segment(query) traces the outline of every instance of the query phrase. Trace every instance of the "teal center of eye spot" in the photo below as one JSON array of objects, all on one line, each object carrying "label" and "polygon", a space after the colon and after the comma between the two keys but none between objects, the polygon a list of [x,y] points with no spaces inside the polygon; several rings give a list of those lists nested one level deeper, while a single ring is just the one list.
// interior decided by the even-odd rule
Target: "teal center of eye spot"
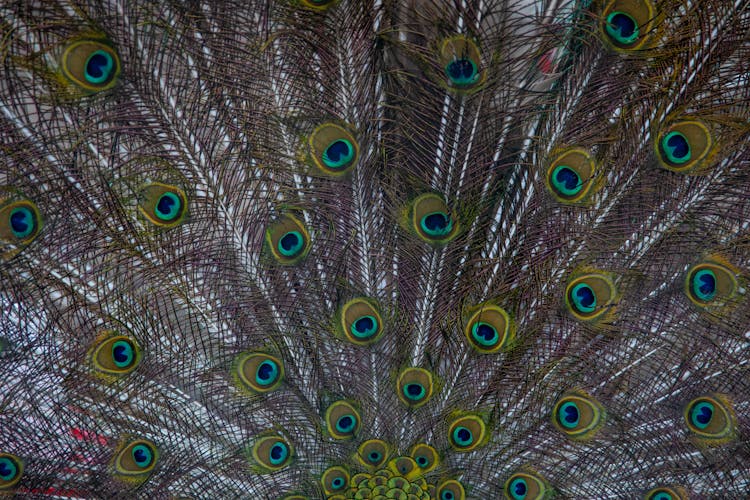
[{"label": "teal center of eye spot", "polygon": [[129,342],[122,340],[113,343],[112,348],[112,358],[115,364],[119,368],[126,368],[133,363],[135,356],[133,347]]},{"label": "teal center of eye spot", "polygon": [[419,467],[423,468],[427,466],[429,464],[429,460],[424,456],[421,455],[416,458],[416,463],[417,463]]},{"label": "teal center of eye spot", "polygon": [[454,500],[455,496],[453,492],[449,490],[446,490],[441,493],[441,500]]},{"label": "teal center of eye spot", "polygon": [[675,164],[683,164],[690,161],[692,155],[689,141],[685,135],[676,131],[672,131],[665,135],[661,141],[661,147],[665,155],[668,162]]},{"label": "teal center of eye spot", "polygon": [[133,447],[131,454],[133,459],[137,466],[141,468],[145,468],[152,464],[153,458],[153,452],[148,446],[140,444]]},{"label": "teal center of eye spot", "polygon": [[170,192],[166,192],[160,196],[157,202],[155,211],[157,216],[164,221],[171,221],[179,217],[182,209],[182,203],[180,197],[174,193]]},{"label": "teal center of eye spot", "polygon": [[352,323],[350,330],[355,337],[362,339],[367,339],[377,333],[378,329],[378,324],[377,320],[374,316],[366,315],[358,318]]},{"label": "teal center of eye spot", "polygon": [[659,492],[657,493],[651,497],[652,499],[653,500],[673,500],[673,498],[671,494],[664,492]]},{"label": "teal center of eye spot", "polygon": [[260,385],[269,385],[275,382],[279,375],[279,369],[278,364],[270,360],[265,360],[258,365],[255,380]]},{"label": "teal center of eye spot", "polygon": [[269,456],[271,464],[276,465],[283,463],[286,459],[288,455],[288,448],[286,444],[280,441],[278,441],[271,447]]},{"label": "teal center of eye spot", "polygon": [[336,430],[341,433],[350,433],[355,429],[357,421],[355,416],[350,414],[340,416],[336,423]]},{"label": "teal center of eye spot", "polygon": [[403,388],[403,393],[408,400],[414,401],[418,401],[424,398],[426,394],[426,390],[422,384],[416,383],[406,383]]},{"label": "teal center of eye spot", "polygon": [[88,82],[94,84],[101,84],[108,80],[111,76],[114,65],[114,59],[109,53],[103,50],[97,50],[88,57],[85,64],[85,77]]},{"label": "teal center of eye spot", "polygon": [[10,481],[16,478],[18,472],[18,468],[14,461],[7,457],[0,457],[0,478],[4,481]]},{"label": "teal center of eye spot", "polygon": [[717,292],[716,287],[716,276],[714,272],[708,269],[701,269],[694,273],[692,280],[692,287],[694,295],[700,300],[706,302],[713,300],[715,297]]},{"label": "teal center of eye spot", "polygon": [[715,411],[714,405],[708,402],[702,401],[693,405],[690,412],[691,421],[694,426],[702,430],[709,426]]},{"label": "teal center of eye spot", "polygon": [[608,35],[616,42],[623,45],[629,45],[635,42],[639,36],[639,29],[637,21],[630,15],[624,12],[616,11],[611,13],[607,16],[605,28]]},{"label": "teal center of eye spot", "polygon": [[382,454],[376,451],[373,451],[369,453],[368,458],[371,463],[377,463],[381,460],[382,456]]},{"label": "teal center of eye spot", "polygon": [[453,439],[455,443],[459,446],[463,447],[470,446],[473,442],[473,435],[471,431],[467,428],[463,426],[457,426],[453,432]]},{"label": "teal center of eye spot", "polygon": [[579,424],[580,418],[580,412],[576,403],[571,402],[567,402],[560,406],[558,413],[558,420],[562,426],[568,429],[574,429]]},{"label": "teal center of eye spot", "polygon": [[278,249],[281,254],[286,257],[292,257],[298,254],[302,250],[304,243],[302,235],[299,231],[289,231],[280,237],[278,244]]},{"label": "teal center of eye spot", "polygon": [[471,332],[473,340],[482,347],[493,347],[499,342],[499,335],[496,328],[491,325],[491,324],[483,322],[475,322],[472,326]]},{"label": "teal center of eye spot", "polygon": [[343,478],[339,477],[336,477],[331,483],[333,489],[337,490],[342,488],[345,484],[345,482]]},{"label": "teal center of eye spot", "polygon": [[528,486],[526,480],[522,478],[516,478],[511,482],[509,487],[510,493],[514,500],[525,500],[528,490]]},{"label": "teal center of eye spot", "polygon": [[355,149],[351,142],[345,139],[338,139],[330,144],[325,150],[322,156],[324,164],[329,167],[335,169],[345,167],[354,157]]},{"label": "teal center of eye spot", "polygon": [[560,165],[553,169],[551,177],[552,184],[554,188],[560,195],[569,197],[577,195],[583,188],[582,180],[577,172],[568,166]]},{"label": "teal center of eye spot", "polygon": [[25,238],[32,234],[36,226],[36,222],[34,214],[28,207],[17,207],[10,211],[10,217],[9,219],[11,231],[16,238],[21,239]]},{"label": "teal center of eye spot", "polygon": [[592,313],[596,308],[597,303],[596,296],[593,289],[587,284],[583,283],[579,283],[572,288],[571,293],[571,298],[574,306],[580,313]]},{"label": "teal center of eye spot", "polygon": [[456,58],[445,66],[445,72],[455,86],[467,86],[477,81],[479,77],[479,73],[476,64],[471,59],[465,58]]},{"label": "teal center of eye spot", "polygon": [[451,231],[453,227],[453,222],[450,216],[444,212],[439,211],[427,214],[421,218],[420,224],[422,231],[427,235],[434,238],[439,238],[448,235]]}]

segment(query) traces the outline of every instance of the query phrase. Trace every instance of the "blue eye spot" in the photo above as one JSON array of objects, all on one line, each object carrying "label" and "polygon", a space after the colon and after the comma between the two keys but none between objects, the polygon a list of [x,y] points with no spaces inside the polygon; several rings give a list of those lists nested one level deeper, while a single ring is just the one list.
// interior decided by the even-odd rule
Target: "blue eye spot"
[{"label": "blue eye spot", "polygon": [[347,140],[343,139],[339,139],[330,144],[323,153],[323,160],[326,165],[331,168],[340,168],[346,165],[353,159],[355,150],[352,144]]},{"label": "blue eye spot", "polygon": [[365,339],[370,337],[377,333],[378,327],[377,319],[373,316],[368,315],[366,316],[362,316],[355,320],[351,328],[351,332],[356,338]]},{"label": "blue eye spot", "polygon": [[473,436],[471,431],[467,427],[459,426],[454,429],[453,434],[453,438],[455,443],[460,446],[468,446],[472,444],[473,440]]},{"label": "blue eye spot", "polygon": [[482,322],[476,322],[472,327],[472,338],[479,344],[484,347],[490,347],[496,345],[499,339],[499,335],[496,329],[490,324]]},{"label": "blue eye spot", "polygon": [[578,408],[576,404],[571,402],[567,402],[560,406],[558,413],[558,419],[561,424],[565,427],[570,429],[574,428],[578,425],[580,418],[580,413]]},{"label": "blue eye spot", "polygon": [[553,186],[558,193],[563,196],[574,196],[582,190],[583,186],[581,178],[576,171],[566,166],[560,165],[555,168],[552,173],[552,182]]},{"label": "blue eye spot", "polygon": [[606,25],[606,33],[616,42],[623,45],[629,45],[635,42],[639,36],[639,28],[635,19],[625,12],[615,11],[607,16]]},{"label": "blue eye spot", "polygon": [[429,236],[434,237],[439,237],[447,235],[452,229],[453,223],[450,217],[445,212],[434,212],[426,215],[422,218],[420,223],[423,231]]},{"label": "blue eye spot", "polygon": [[716,295],[716,276],[714,272],[706,269],[703,269],[696,272],[693,277],[692,284],[693,291],[697,299],[706,302],[711,301]]},{"label": "blue eye spot", "polygon": [[291,257],[297,254],[302,250],[304,243],[301,233],[297,231],[291,231],[284,234],[279,241],[278,245],[278,249],[281,254],[287,257]]},{"label": "blue eye spot", "polygon": [[9,458],[5,457],[0,457],[0,478],[4,481],[9,482],[16,478],[18,472],[18,468],[16,464]]},{"label": "blue eye spot", "polygon": [[511,494],[515,500],[524,500],[528,491],[528,487],[526,481],[521,478],[517,478],[512,481],[510,485],[510,490]]},{"label": "blue eye spot", "polygon": [[133,447],[131,454],[133,459],[138,467],[142,468],[146,468],[152,464],[153,458],[153,452],[145,445],[140,444]]},{"label": "blue eye spot", "polygon": [[135,358],[134,351],[132,345],[128,342],[120,340],[112,344],[112,355],[115,365],[120,368],[125,368],[131,365]]},{"label": "blue eye spot", "polygon": [[663,492],[660,492],[651,497],[652,500],[673,500],[673,498],[671,494]]},{"label": "blue eye spot", "polygon": [[85,64],[85,77],[88,82],[95,84],[99,84],[104,82],[110,78],[114,65],[114,61],[111,55],[102,50],[97,50],[90,55]]},{"label": "blue eye spot", "polygon": [[700,429],[705,429],[712,420],[715,409],[713,404],[706,402],[699,402],[692,407],[690,414],[693,425]]},{"label": "blue eye spot", "polygon": [[356,425],[356,418],[351,415],[344,415],[337,420],[336,427],[338,432],[344,433],[348,433],[353,431]]},{"label": "blue eye spot", "polygon": [[479,75],[476,64],[469,59],[463,58],[455,59],[446,66],[445,70],[452,83],[458,86],[464,86],[472,84],[478,79]]},{"label": "blue eye spot", "polygon": [[288,455],[288,447],[284,443],[279,441],[274,444],[271,448],[270,453],[270,460],[271,464],[276,465],[283,463],[286,459]]},{"label": "blue eye spot", "polygon": [[685,135],[677,131],[673,131],[665,135],[662,139],[660,144],[667,161],[673,164],[679,165],[688,162],[692,158],[690,143]]},{"label": "blue eye spot", "polygon": [[162,220],[167,221],[171,221],[177,218],[181,214],[182,208],[182,203],[180,199],[175,193],[168,192],[161,195],[156,204],[156,215]]},{"label": "blue eye spot", "polygon": [[272,383],[277,379],[279,372],[278,366],[274,361],[266,360],[261,363],[258,366],[256,374],[256,382],[262,385],[268,385]]},{"label": "blue eye spot", "polygon": [[10,214],[10,224],[11,230],[14,236],[19,239],[22,239],[27,237],[33,233],[36,227],[36,219],[34,214],[28,207],[17,207],[12,210]]},{"label": "blue eye spot", "polygon": [[592,313],[596,308],[596,297],[592,288],[588,285],[584,283],[579,283],[572,288],[571,295],[574,307],[581,313]]},{"label": "blue eye spot", "polygon": [[426,392],[425,388],[422,384],[414,383],[409,383],[404,386],[403,391],[405,396],[409,399],[415,401],[423,398]]}]

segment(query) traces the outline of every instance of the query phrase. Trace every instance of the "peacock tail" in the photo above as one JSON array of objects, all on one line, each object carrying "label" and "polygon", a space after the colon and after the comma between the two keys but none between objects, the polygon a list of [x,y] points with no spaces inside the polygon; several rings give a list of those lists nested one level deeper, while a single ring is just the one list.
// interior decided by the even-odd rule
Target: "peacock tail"
[{"label": "peacock tail", "polygon": [[3,1],[0,7],[0,494],[22,498],[479,499],[616,498],[631,499],[746,498],[750,486],[750,0],[460,0]]}]

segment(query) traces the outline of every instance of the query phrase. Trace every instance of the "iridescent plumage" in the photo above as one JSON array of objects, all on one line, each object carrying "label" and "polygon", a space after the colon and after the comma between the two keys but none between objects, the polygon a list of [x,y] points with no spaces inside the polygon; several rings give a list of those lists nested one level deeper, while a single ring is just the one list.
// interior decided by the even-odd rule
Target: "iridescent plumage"
[{"label": "iridescent plumage", "polygon": [[747,0],[375,0],[270,0],[175,2],[73,1],[4,2],[0,6],[0,423],[0,492],[31,498],[416,498],[448,500],[510,498],[740,498],[750,490],[750,151],[750,6]]}]

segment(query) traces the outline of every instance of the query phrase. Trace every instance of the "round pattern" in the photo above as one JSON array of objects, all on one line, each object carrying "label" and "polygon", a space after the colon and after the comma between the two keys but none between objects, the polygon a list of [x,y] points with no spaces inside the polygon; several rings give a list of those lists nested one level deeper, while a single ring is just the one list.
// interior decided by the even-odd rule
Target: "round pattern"
[{"label": "round pattern", "polygon": [[360,297],[348,301],[338,312],[337,330],[340,332],[339,335],[354,344],[363,346],[372,344],[378,340],[383,332],[383,322],[376,302],[368,298]]},{"label": "round pattern", "polygon": [[715,140],[707,123],[700,120],[684,117],[675,121],[668,121],[655,132],[655,148],[658,162],[661,167],[676,173],[687,173],[700,172],[710,165],[710,159],[716,151]]},{"label": "round pattern", "polygon": [[673,131],[666,134],[661,140],[660,145],[666,159],[670,163],[678,165],[688,162],[691,158],[691,149],[687,137],[683,134],[677,131]]},{"label": "round pattern", "polygon": [[118,340],[112,343],[112,360],[117,368],[124,369],[133,365],[136,359],[135,350],[133,344],[128,340]]},{"label": "round pattern", "polygon": [[184,219],[187,213],[187,198],[184,192],[176,186],[157,182],[145,185],[141,188],[139,196],[139,209],[141,213],[148,221],[156,226],[163,228],[172,228],[180,224]]},{"label": "round pattern", "polygon": [[349,141],[345,139],[337,139],[330,144],[325,150],[322,156],[323,161],[325,165],[333,169],[339,169],[345,167],[354,158],[355,150],[353,144]]},{"label": "round pattern", "polygon": [[486,436],[486,423],[477,415],[470,414],[457,418],[450,423],[448,436],[451,445],[457,451],[467,452],[473,450],[484,443]]},{"label": "round pattern", "polygon": [[256,393],[266,393],[274,390],[278,388],[283,380],[284,376],[284,368],[280,359],[267,353],[259,352],[252,352],[239,355],[235,360],[233,369],[233,373],[240,386]]},{"label": "round pattern", "polygon": [[739,285],[736,270],[728,263],[718,256],[713,256],[703,262],[692,267],[687,273],[685,286],[688,297],[692,303],[703,309],[714,310],[731,305],[739,289]]},{"label": "round pattern", "polygon": [[461,93],[472,92],[480,88],[486,80],[486,71],[481,68],[481,56],[478,45],[462,34],[444,39],[440,45],[438,56],[438,64],[443,73],[439,76],[450,90]]},{"label": "round pattern", "polygon": [[551,490],[545,479],[532,470],[524,470],[512,474],[506,481],[503,489],[505,498],[511,500],[540,500],[547,497]]},{"label": "round pattern", "polygon": [[115,474],[121,476],[129,481],[138,483],[146,480],[148,476],[154,468],[158,460],[158,453],[154,444],[150,441],[139,439],[128,443],[121,447],[115,458],[114,464]]},{"label": "round pattern", "polygon": [[617,44],[625,46],[633,44],[638,38],[640,34],[638,24],[635,18],[625,12],[616,11],[609,14],[606,19],[606,32]]},{"label": "round pattern", "polygon": [[581,283],[574,286],[571,291],[570,296],[573,306],[579,313],[588,314],[596,310],[597,301],[594,290],[587,283]]},{"label": "round pattern", "polygon": [[110,89],[116,85],[120,72],[120,60],[118,54],[107,39],[83,39],[72,42],[63,51],[61,63],[61,72],[74,89],[83,94],[92,94]]},{"label": "round pattern", "polygon": [[455,218],[442,198],[436,194],[428,193],[418,197],[413,201],[409,210],[410,214],[410,229],[414,231],[419,238],[428,243],[437,246],[445,244],[452,240],[456,236],[458,229],[458,225]]},{"label": "round pattern", "polygon": [[736,418],[730,401],[721,395],[705,395],[690,401],[686,407],[684,416],[687,427],[699,444],[710,446],[723,444],[732,440],[736,437]]},{"label": "round pattern", "polygon": [[589,396],[581,393],[573,393],[562,397],[558,400],[553,409],[553,422],[555,426],[570,438],[577,440],[582,440],[590,438],[600,429],[604,422],[604,412],[598,402]]},{"label": "round pattern", "polygon": [[565,165],[559,165],[554,168],[551,177],[551,182],[554,190],[558,192],[561,196],[568,197],[573,197],[580,193],[583,188],[583,184],[580,175],[573,169]]},{"label": "round pattern", "polygon": [[300,231],[289,231],[282,235],[278,242],[278,250],[280,254],[286,257],[294,257],[300,253],[304,246],[304,240]]},{"label": "round pattern", "polygon": [[108,376],[122,377],[130,373],[137,368],[141,360],[141,350],[137,343],[132,339],[128,337],[120,335],[115,331],[110,330],[100,332],[90,351],[90,358],[94,369],[101,374]]},{"label": "round pattern", "polygon": [[350,125],[345,127],[332,123],[324,123],[316,128],[307,140],[307,153],[308,163],[311,163],[327,176],[339,178],[345,176],[357,163],[359,152],[359,145],[350,131]]},{"label": "round pattern", "polygon": [[265,238],[267,246],[277,263],[284,265],[293,265],[299,263],[309,252],[311,248],[311,241],[309,233],[303,224],[296,218],[290,215],[286,215],[280,218],[278,222],[267,229],[265,234]]},{"label": "round pattern", "polygon": [[152,451],[148,445],[142,444],[138,444],[133,447],[131,452],[134,463],[140,468],[143,469],[148,468],[153,462],[154,456]]},{"label": "round pattern", "polygon": [[416,408],[426,403],[432,396],[434,388],[433,375],[428,371],[422,368],[410,367],[402,370],[399,374],[397,381],[397,385],[398,397],[403,403],[412,408]]},{"label": "round pattern", "polygon": [[13,236],[20,240],[28,238],[31,234],[35,232],[37,224],[35,214],[28,206],[19,206],[12,209],[10,213],[9,223]]},{"label": "round pattern", "polygon": [[590,153],[584,149],[572,147],[553,150],[550,155],[551,160],[548,165],[545,180],[546,187],[558,202],[568,205],[575,204],[585,204],[589,202],[592,194],[598,189],[601,183],[596,181],[598,172],[596,164]]},{"label": "round pattern", "polygon": [[359,431],[361,423],[361,418],[359,413],[352,403],[344,400],[333,402],[327,409],[325,415],[326,426],[329,434],[332,438],[339,440],[345,440],[353,438],[355,434]]},{"label": "round pattern", "polygon": [[21,479],[23,474],[24,466],[21,460],[17,456],[6,453],[0,453],[0,491],[9,489],[15,486]]},{"label": "round pattern", "polygon": [[467,58],[461,58],[451,61],[445,68],[445,72],[449,79],[452,85],[459,87],[465,87],[474,83],[479,79],[479,72],[475,62]]},{"label": "round pattern", "polygon": [[31,244],[41,231],[41,216],[35,204],[25,199],[18,200],[0,200],[0,260],[9,260]]},{"label": "round pattern", "polygon": [[613,280],[609,275],[599,272],[593,272],[579,275],[570,280],[566,287],[565,302],[567,308],[574,318],[592,323],[599,318],[604,319],[611,317],[614,312],[614,303],[617,297],[617,292]]},{"label": "round pattern", "polygon": [[270,471],[280,470],[290,464],[293,451],[291,445],[284,439],[277,435],[268,435],[258,439],[253,446],[252,451],[252,455],[257,465],[263,469]]}]

